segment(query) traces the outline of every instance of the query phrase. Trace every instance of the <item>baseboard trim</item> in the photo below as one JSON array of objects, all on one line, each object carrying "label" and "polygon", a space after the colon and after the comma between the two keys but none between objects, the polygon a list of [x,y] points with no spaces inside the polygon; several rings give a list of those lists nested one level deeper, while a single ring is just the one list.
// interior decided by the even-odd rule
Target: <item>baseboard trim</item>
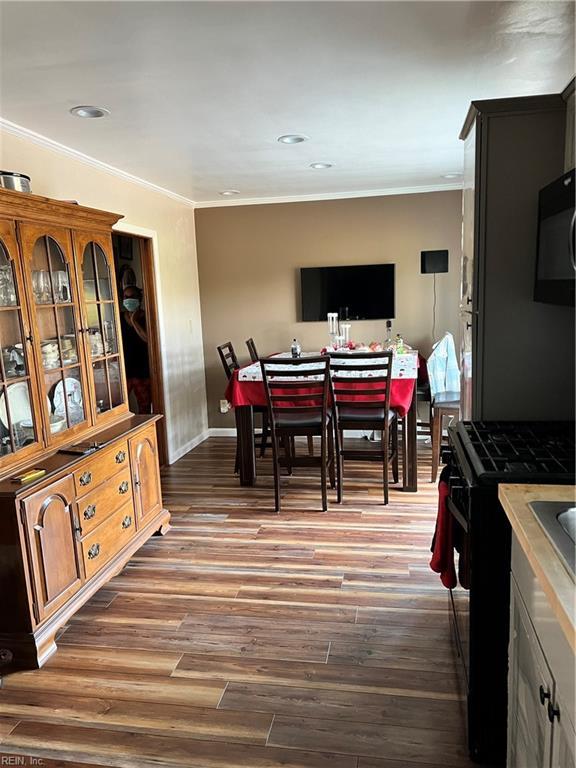
[{"label": "baseboard trim", "polygon": [[236,428],[209,428],[208,433],[208,437],[236,437]]},{"label": "baseboard trim", "polygon": [[181,446],[175,450],[169,451],[169,465],[174,463],[203,442],[210,436],[210,430],[204,430],[204,431],[182,446]]}]

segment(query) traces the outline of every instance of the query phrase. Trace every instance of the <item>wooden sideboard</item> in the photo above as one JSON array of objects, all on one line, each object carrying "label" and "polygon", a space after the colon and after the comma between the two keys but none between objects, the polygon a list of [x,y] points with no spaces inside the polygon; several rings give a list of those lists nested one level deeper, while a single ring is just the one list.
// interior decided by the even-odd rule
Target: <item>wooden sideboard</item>
[{"label": "wooden sideboard", "polygon": [[[39,667],[56,649],[55,634],[94,592],[120,571],[132,554],[153,534],[167,532],[170,515],[162,506],[156,431],[158,415],[134,416],[128,409],[111,234],[118,215],[17,192],[0,189],[0,595],[0,674],[15,669]],[[68,452],[80,442],[97,444],[95,451],[81,455]],[[40,476],[22,483],[19,479],[34,469],[42,470]]]},{"label": "wooden sideboard", "polygon": [[45,458],[40,464],[47,474],[39,480],[22,486],[9,479],[0,482],[0,592],[3,604],[0,614],[0,673],[10,668],[39,667],[56,650],[55,634],[85,601],[123,567],[135,551],[155,532],[165,533],[169,527],[169,512],[162,507],[155,424],[158,416],[133,416],[93,436],[102,447],[87,456],[73,456],[59,452]]}]

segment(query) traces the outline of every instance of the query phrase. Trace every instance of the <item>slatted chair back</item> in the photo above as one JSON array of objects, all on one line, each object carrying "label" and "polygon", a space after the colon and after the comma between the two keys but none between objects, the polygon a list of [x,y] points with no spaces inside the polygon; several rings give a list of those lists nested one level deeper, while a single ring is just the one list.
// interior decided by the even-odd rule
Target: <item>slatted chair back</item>
[{"label": "slatted chair back", "polygon": [[344,409],[346,414],[350,415],[355,410],[364,412],[368,421],[370,417],[370,409],[384,410],[384,420],[387,422],[390,402],[390,395],[393,353],[389,352],[372,352],[368,353],[330,353],[331,366],[332,397],[337,410],[341,415]]},{"label": "slatted chair back", "polygon": [[234,371],[240,368],[232,343],[230,341],[217,347],[217,350],[225,372],[227,379],[231,379]]},{"label": "slatted chair back", "polygon": [[257,351],[255,343],[252,337],[245,341],[250,356],[251,362],[254,363],[258,362],[260,358]]},{"label": "slatted chair back", "polygon": [[268,403],[272,428],[281,427],[286,421],[286,417],[293,421],[301,422],[302,426],[315,423],[319,426],[326,423],[328,409],[330,382],[330,358],[326,356],[300,358],[277,357],[260,359],[261,370]]}]

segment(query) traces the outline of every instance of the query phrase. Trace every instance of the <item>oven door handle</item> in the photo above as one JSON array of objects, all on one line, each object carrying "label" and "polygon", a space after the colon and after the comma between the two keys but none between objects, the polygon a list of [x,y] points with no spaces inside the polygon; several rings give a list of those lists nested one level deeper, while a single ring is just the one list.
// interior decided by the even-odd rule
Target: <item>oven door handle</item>
[{"label": "oven door handle", "polygon": [[456,520],[466,533],[468,533],[468,523],[460,511],[449,496],[446,500],[448,508],[451,514]]}]

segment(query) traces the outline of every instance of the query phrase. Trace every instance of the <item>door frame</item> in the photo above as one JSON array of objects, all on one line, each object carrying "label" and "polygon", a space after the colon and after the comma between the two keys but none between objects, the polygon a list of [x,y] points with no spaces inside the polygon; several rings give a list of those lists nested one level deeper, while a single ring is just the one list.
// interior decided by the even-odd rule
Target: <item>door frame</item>
[{"label": "door frame", "polygon": [[167,432],[167,423],[171,417],[169,405],[169,399],[165,397],[165,383],[168,379],[166,356],[161,354],[166,348],[166,339],[159,264],[159,255],[157,231],[127,223],[121,220],[113,228],[113,233],[129,235],[139,237],[142,243],[141,262],[143,281],[143,289],[145,300],[152,296],[153,302],[146,301],[146,308],[150,324],[148,346],[152,372],[157,375],[151,376],[152,399],[159,404],[164,417],[156,423],[158,440],[158,450],[160,467],[169,463]]}]

